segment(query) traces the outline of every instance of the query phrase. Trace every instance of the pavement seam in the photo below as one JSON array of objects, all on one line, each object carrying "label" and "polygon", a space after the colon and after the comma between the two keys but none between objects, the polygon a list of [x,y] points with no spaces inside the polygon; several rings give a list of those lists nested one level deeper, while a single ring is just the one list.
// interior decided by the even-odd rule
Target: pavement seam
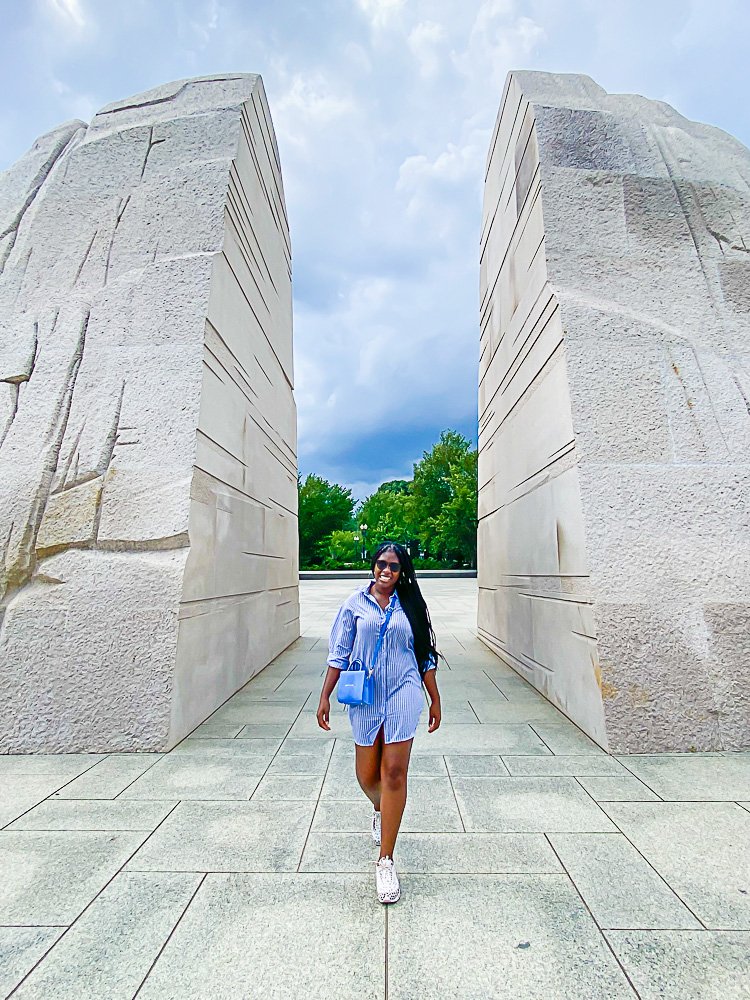
[{"label": "pavement seam", "polygon": [[234,800],[227,801],[251,801],[255,793],[263,780],[267,775],[270,768],[282,749],[289,735],[289,733],[300,717],[309,699],[312,695],[312,691],[304,700],[288,731],[286,736],[282,738],[278,747],[272,756],[266,767],[263,771],[255,787],[250,795],[246,799]]},{"label": "pavement seam", "polygon": [[709,929],[706,924],[692,909],[675,889],[650,861],[646,856],[619,826],[616,820],[604,809],[602,809],[616,828],[617,832],[621,834],[637,853],[655,873],[658,877],[676,897],[693,917],[700,923],[701,927],[705,930]]},{"label": "pavement seam", "polygon": [[137,989],[133,995],[133,1000],[137,997],[164,951],[192,902],[207,878],[205,873],[198,883],[188,902],[184,908],[158,952]]},{"label": "pavement seam", "polygon": [[490,682],[497,690],[508,703],[510,703],[510,699],[495,682],[489,673],[484,669],[482,669],[482,673],[487,677]]},{"label": "pavement seam", "polygon": [[641,783],[656,796],[659,801],[664,801],[661,795],[654,790],[648,783],[641,778],[619,757],[613,757],[626,769],[629,774]]},{"label": "pavement seam", "polygon": [[636,997],[640,1000],[641,996],[627,971],[614,950],[612,945],[607,938],[588,904],[575,883],[561,857],[555,848],[549,836],[545,833],[544,835],[551,849],[558,860],[566,876],[592,920],[599,933],[601,940],[605,943],[606,947],[610,952],[621,970]]},{"label": "pavement seam", "polygon": [[[97,760],[82,772],[74,777],[69,779],[51,792],[46,796],[40,799],[27,809],[4,825],[0,827],[0,832],[6,830],[13,823],[27,814],[43,802],[49,800],[60,791],[79,777],[91,770],[98,764],[104,762],[101,760]],[[51,779],[56,776],[50,775]]]},{"label": "pavement seam", "polygon": [[165,753],[160,753],[155,761],[140,774],[122,789],[113,797],[109,801],[113,801],[117,799],[134,784],[164,758],[172,751],[168,751]]},{"label": "pavement seam", "polygon": [[479,717],[470,700],[467,699],[467,702],[471,710],[476,718],[478,723],[482,725],[482,721]]},{"label": "pavement seam", "polygon": [[460,807],[453,783],[453,779],[447,766],[447,763],[445,759],[445,755],[442,756],[444,765],[448,774],[448,778],[461,823],[464,833],[468,832],[467,831],[463,816]]},{"label": "pavement seam", "polygon": [[75,918],[58,937],[53,944],[22,978],[7,995],[6,1000],[8,1000],[47,957],[51,951],[77,923],[104,891],[122,871],[129,862],[173,812],[180,803],[178,801],[167,814],[138,846],[134,850],[112,876],[92,898]]},{"label": "pavement seam", "polygon": [[292,674],[297,668],[298,664],[294,664],[291,669],[282,679],[276,687],[274,687],[273,691],[274,695],[279,689]]},{"label": "pavement seam", "polygon": [[389,988],[389,964],[388,960],[389,954],[389,908],[387,905],[383,907],[385,911],[384,916],[384,1000],[388,1000]]}]

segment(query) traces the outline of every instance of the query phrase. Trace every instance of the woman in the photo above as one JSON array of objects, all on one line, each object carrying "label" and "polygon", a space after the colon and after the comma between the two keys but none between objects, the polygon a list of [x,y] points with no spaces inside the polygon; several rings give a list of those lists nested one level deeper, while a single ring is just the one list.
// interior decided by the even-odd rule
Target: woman
[{"label": "woman", "polygon": [[373,804],[372,835],[381,852],[376,868],[377,896],[382,904],[398,901],[400,890],[393,854],[407,795],[407,772],[413,740],[423,705],[422,682],[430,698],[429,733],[440,727],[441,708],[435,673],[438,655],[429,613],[417,582],[411,558],[403,546],[387,541],[378,548],[371,562],[372,580],[356,590],[341,606],[332,629],[327,671],[317,712],[318,725],[329,731],[330,698],[341,672],[357,661],[367,668],[371,667],[383,624],[387,622],[374,667],[374,704],[350,706],[349,715],[355,743],[356,775],[361,788]]}]

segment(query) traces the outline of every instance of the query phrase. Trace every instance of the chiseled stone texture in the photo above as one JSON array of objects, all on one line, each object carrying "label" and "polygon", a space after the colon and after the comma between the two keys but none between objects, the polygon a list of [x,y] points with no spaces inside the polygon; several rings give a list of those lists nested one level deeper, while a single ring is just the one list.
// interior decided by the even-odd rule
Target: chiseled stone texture
[{"label": "chiseled stone texture", "polygon": [[71,122],[40,138],[30,152],[0,178],[0,674],[1,752],[163,750],[173,745],[298,636],[296,417],[293,395],[290,248],[278,154],[261,77],[242,74],[179,81],[103,108],[89,124]]},{"label": "chiseled stone texture", "polygon": [[631,95],[609,95],[587,77],[515,71],[509,75],[489,155],[485,194],[481,270],[479,629],[485,641],[603,747],[618,751],[738,749],[750,743],[750,152],[725,132],[685,119],[667,105]]}]

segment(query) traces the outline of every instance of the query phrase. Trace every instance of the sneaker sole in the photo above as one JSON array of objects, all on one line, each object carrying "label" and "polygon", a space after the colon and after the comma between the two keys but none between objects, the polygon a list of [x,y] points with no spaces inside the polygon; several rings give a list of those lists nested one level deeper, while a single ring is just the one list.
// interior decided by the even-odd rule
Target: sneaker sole
[{"label": "sneaker sole", "polygon": [[378,899],[381,904],[386,905],[390,905],[396,902],[400,899],[400,890],[397,895],[393,899],[389,898],[382,898],[378,894]]}]

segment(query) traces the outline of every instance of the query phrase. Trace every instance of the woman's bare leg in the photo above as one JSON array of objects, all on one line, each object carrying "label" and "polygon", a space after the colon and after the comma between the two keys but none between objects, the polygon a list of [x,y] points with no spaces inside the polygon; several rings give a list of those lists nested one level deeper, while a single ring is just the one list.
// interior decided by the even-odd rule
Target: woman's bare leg
[{"label": "woman's bare leg", "polygon": [[381,727],[372,746],[365,746],[355,745],[355,764],[356,776],[361,788],[372,803],[377,812],[381,807],[381,762],[383,746],[383,731]]},{"label": "woman's bare leg", "polygon": [[413,739],[383,745],[381,767],[381,806],[382,826],[380,858],[393,855],[407,796],[407,774]]}]

